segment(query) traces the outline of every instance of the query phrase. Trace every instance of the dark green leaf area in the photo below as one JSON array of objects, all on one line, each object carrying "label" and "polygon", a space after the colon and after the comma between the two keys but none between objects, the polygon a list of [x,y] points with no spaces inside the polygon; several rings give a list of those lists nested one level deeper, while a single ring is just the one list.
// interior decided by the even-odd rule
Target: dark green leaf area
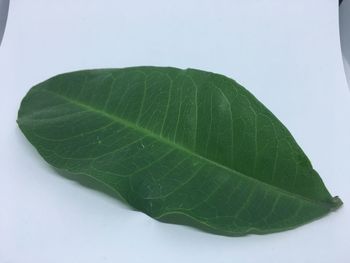
[{"label": "dark green leaf area", "polygon": [[290,229],[323,216],[341,204],[340,199],[331,196],[308,159],[288,131],[275,116],[244,88],[231,79],[221,75],[198,70],[155,67],[135,67],[119,69],[88,70],[58,75],[32,88],[22,101],[18,116],[18,124],[25,135],[47,162],[56,167],[72,173],[80,173],[93,178],[116,191],[132,206],[159,220],[187,224],[216,233],[227,235],[243,235],[249,233],[266,233]]}]

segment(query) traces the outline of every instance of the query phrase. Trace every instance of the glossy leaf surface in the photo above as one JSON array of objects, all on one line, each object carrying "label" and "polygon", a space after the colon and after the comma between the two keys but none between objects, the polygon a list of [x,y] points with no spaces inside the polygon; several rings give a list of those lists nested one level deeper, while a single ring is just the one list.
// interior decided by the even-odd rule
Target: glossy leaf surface
[{"label": "glossy leaf surface", "polygon": [[245,89],[234,81],[224,76],[199,70],[153,67],[137,67],[133,68],[92,70],[69,73],[56,76],[32,88],[22,101],[18,116],[18,124],[25,135],[47,162],[56,167],[72,173],[81,173],[91,177],[115,190],[133,207],[159,220],[188,224],[219,234],[230,235],[241,235],[249,233],[267,233],[289,229],[321,217],[341,205],[340,199],[330,195],[316,171],[312,167],[310,162],[288,131],[273,114]]}]

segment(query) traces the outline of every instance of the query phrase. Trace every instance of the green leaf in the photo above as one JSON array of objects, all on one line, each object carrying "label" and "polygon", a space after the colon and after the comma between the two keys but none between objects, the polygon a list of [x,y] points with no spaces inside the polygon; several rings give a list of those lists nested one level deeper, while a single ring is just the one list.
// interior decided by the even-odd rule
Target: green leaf
[{"label": "green leaf", "polygon": [[48,163],[60,169],[89,176],[117,191],[124,200],[135,208],[161,221],[189,224],[214,233],[229,235],[243,235],[249,233],[268,233],[290,229],[325,215],[342,204],[339,198],[331,196],[308,159],[283,124],[251,94],[233,80],[221,75],[193,69],[182,70],[174,68],[150,67],[135,67],[122,69],[87,70],[59,75],[33,87],[23,100],[18,115],[18,123],[21,130]]}]

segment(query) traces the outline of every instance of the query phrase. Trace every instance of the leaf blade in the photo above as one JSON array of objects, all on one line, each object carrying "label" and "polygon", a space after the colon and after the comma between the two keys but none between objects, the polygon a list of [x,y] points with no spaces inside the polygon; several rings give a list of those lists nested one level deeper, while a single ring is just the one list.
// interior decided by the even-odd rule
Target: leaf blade
[{"label": "leaf blade", "polygon": [[235,82],[223,76],[198,70],[181,70],[172,68],[137,67],[133,68],[84,71],[60,75],[33,88],[23,100],[19,113],[18,122],[21,130],[47,161],[54,166],[75,173],[86,173],[109,185],[118,191],[129,204],[155,218],[162,219],[169,215],[180,215],[191,218],[197,223],[197,227],[207,227],[222,234],[239,235],[250,233],[267,233],[294,227],[324,215],[340,203],[332,198],[307,158],[288,131],[255,97]]}]

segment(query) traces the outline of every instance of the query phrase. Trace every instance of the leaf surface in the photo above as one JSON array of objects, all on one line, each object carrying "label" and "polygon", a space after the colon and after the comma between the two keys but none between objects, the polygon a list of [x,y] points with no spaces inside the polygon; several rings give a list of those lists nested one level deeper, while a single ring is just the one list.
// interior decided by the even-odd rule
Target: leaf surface
[{"label": "leaf surface", "polygon": [[155,67],[136,67],[120,69],[87,70],[58,75],[32,88],[22,101],[17,120],[21,130],[48,163],[71,173],[79,173],[93,178],[118,192],[131,206],[159,220],[192,225],[211,232],[226,235],[243,235],[249,233],[268,233],[290,229],[320,217],[341,205],[340,199],[331,196],[308,159],[283,124],[249,92],[233,80],[221,75],[198,70]]}]

